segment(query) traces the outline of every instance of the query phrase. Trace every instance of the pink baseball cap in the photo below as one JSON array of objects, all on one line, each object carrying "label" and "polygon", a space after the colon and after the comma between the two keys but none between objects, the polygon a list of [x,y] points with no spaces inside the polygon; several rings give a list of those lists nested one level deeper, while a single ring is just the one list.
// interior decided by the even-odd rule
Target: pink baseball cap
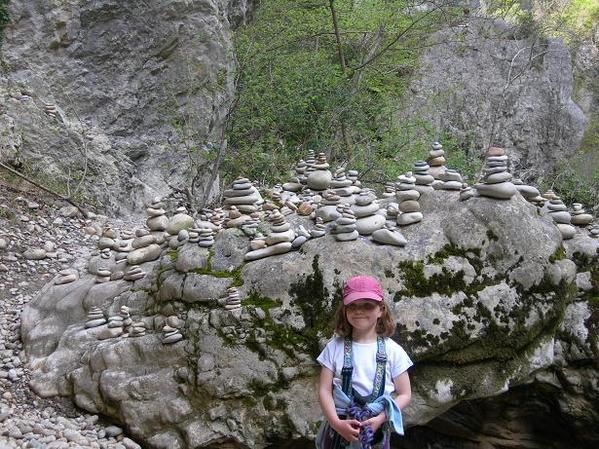
[{"label": "pink baseball cap", "polygon": [[345,284],[343,292],[343,302],[345,306],[357,300],[363,299],[367,299],[379,302],[383,301],[383,292],[380,284],[377,279],[370,276],[361,275],[350,278]]}]

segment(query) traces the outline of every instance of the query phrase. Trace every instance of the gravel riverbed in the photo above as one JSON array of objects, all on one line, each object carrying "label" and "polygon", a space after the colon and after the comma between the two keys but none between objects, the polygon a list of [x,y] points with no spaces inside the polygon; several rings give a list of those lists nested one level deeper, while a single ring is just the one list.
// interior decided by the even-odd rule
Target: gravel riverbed
[{"label": "gravel riverbed", "polygon": [[11,448],[35,448],[58,449],[69,448],[140,449],[140,445],[127,436],[125,430],[97,415],[89,414],[75,407],[71,401],[65,398],[40,398],[28,388],[30,375],[20,336],[20,318],[22,310],[28,302],[34,300],[39,290],[61,270],[68,268],[84,269],[91,252],[95,249],[99,231],[106,225],[122,230],[138,228],[142,222],[114,220],[101,216],[86,220],[72,207],[47,195],[27,190],[14,189],[0,182],[0,449]]}]

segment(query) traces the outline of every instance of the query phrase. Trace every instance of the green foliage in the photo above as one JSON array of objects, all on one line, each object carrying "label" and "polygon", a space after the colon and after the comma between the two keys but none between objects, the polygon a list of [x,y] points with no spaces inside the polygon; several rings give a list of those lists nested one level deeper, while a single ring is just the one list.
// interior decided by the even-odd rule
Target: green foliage
[{"label": "green foliage", "polygon": [[[241,172],[254,179],[269,181],[277,180],[310,150],[325,152],[334,163],[347,162],[351,168],[370,172],[370,178],[377,179],[381,176],[394,176],[411,167],[402,161],[420,159],[427,154],[409,138],[424,127],[430,127],[428,123],[398,123],[396,112],[400,107],[411,74],[416,67],[421,40],[438,24],[439,14],[433,11],[408,14],[405,0],[334,1],[341,45],[337,45],[329,2],[314,3],[310,0],[264,0],[257,11],[253,23],[238,29],[234,40],[240,67],[238,104],[232,116],[228,137],[230,150],[223,166],[226,175],[235,176]],[[383,49],[387,49],[382,56],[367,62]],[[343,54],[345,65],[341,61],[339,49]],[[426,151],[433,139],[429,136]]]},{"label": "green foliage", "polygon": [[599,21],[599,3],[595,0],[570,0],[566,1],[542,0],[491,0],[486,6],[485,11],[487,15],[499,16],[512,21],[541,36],[554,37],[562,37],[566,42],[571,43],[586,39],[592,38]]},{"label": "green foliage", "polygon": [[[543,178],[539,179],[539,184],[542,191],[552,188],[561,198],[567,204],[571,204],[575,202],[581,203],[587,208],[593,209],[586,211],[591,213],[599,208],[599,163],[592,160],[593,156],[597,157],[596,153],[584,154],[586,153],[579,153],[574,156],[560,163],[557,167],[553,176]],[[589,167],[592,171],[585,176],[584,174]]]},{"label": "green foliage", "polygon": [[8,6],[10,0],[0,0],[0,48],[2,44],[3,31],[6,25],[9,21]]}]

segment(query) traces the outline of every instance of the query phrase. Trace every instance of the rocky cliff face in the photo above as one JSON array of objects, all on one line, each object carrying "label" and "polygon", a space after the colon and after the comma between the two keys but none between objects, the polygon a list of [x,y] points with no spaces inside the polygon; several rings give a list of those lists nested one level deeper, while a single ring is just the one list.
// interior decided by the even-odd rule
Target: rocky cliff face
[{"label": "rocky cliff face", "polygon": [[553,39],[540,39],[512,26],[481,18],[473,18],[463,26],[441,30],[431,38],[433,45],[423,54],[420,67],[411,86],[411,95],[402,118],[423,117],[456,139],[476,159],[489,144],[499,144],[510,152],[513,172],[525,180],[537,179],[541,175],[546,175],[561,161],[573,154],[580,144],[588,121],[581,109],[573,100],[573,81],[570,51],[561,41]]},{"label": "rocky cliff face", "polygon": [[[434,191],[420,197],[424,221],[401,230],[409,243],[403,248],[375,244],[363,237],[353,242],[336,242],[331,235],[306,241],[301,250],[244,263],[249,239],[235,228],[219,231],[212,249],[200,248],[197,243],[177,244],[177,234],[149,246],[135,271],[147,273],[139,279],[117,251],[105,248],[91,259],[85,271],[58,274],[22,315],[22,336],[32,372],[32,387],[40,396],[68,395],[83,409],[109,416],[125,425],[131,434],[153,448],[217,447],[227,441],[234,447],[263,448],[275,441],[307,442],[313,437],[320,415],[315,389],[318,370],[313,358],[330,335],[329,323],[344,279],[359,272],[380,277],[399,326],[395,337],[417,362],[412,377],[414,396],[405,418],[409,427],[428,424],[437,431],[498,447],[508,431],[498,435],[492,424],[509,422],[514,433],[532,421],[518,427],[515,416],[529,418],[531,414],[514,415],[512,402],[523,403],[522,389],[535,384],[554,407],[550,411],[536,400],[547,419],[558,419],[566,429],[576,429],[577,447],[594,447],[597,442],[597,371],[593,362],[599,354],[596,311],[598,242],[581,229],[573,239],[562,242],[558,229],[544,213],[518,195],[507,201],[478,197],[460,203],[458,192]],[[145,335],[125,338],[118,327],[85,327],[96,316],[116,317],[128,306],[133,328],[145,329]],[[239,289],[242,308],[230,311],[222,307],[229,287]],[[313,226],[308,218],[292,215],[287,218],[294,228]],[[179,332],[184,338],[173,344],[163,344],[167,339]],[[491,417],[482,426],[475,409]],[[509,441],[530,441],[519,433]],[[266,222],[259,226],[268,233]]]},{"label": "rocky cliff face", "polygon": [[142,2],[99,1],[91,2],[71,0],[57,3],[38,1],[9,3],[10,22],[5,30],[1,56],[3,62],[0,77],[0,161],[14,164],[56,190],[72,194],[81,182],[83,192],[103,211],[111,213],[138,211],[151,196],[167,193],[169,184],[179,187],[189,186],[193,175],[200,169],[199,197],[209,177],[205,158],[212,142],[219,143],[225,114],[233,91],[234,59],[231,40],[231,27],[244,21],[252,2],[243,0],[162,1]]}]

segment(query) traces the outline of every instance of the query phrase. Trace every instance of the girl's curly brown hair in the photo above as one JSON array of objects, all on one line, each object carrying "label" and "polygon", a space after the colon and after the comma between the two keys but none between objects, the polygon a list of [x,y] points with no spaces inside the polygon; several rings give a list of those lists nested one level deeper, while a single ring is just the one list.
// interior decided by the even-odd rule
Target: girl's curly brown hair
[{"label": "girl's curly brown hair", "polygon": [[[390,337],[395,333],[396,323],[392,316],[388,306],[384,300],[380,304],[383,310],[382,316],[377,320],[376,331],[377,335],[386,337]],[[342,301],[341,301],[336,311],[334,320],[335,332],[339,337],[351,337],[352,333],[352,325],[348,322],[346,314],[346,309]]]}]

